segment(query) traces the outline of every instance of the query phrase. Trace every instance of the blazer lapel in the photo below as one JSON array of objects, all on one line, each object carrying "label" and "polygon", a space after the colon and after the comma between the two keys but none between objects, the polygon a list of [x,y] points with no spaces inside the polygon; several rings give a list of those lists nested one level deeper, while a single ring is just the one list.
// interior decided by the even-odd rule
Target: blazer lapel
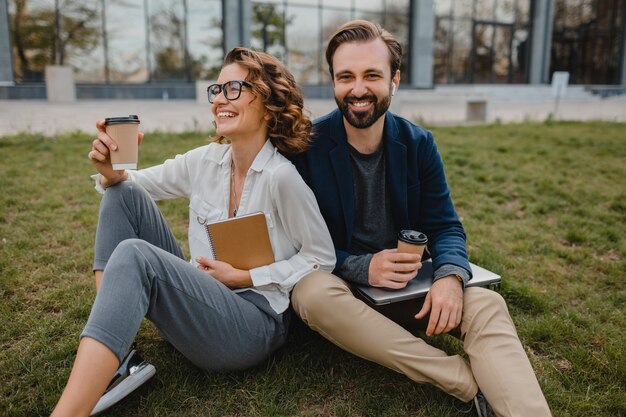
[{"label": "blazer lapel", "polygon": [[399,131],[395,121],[388,111],[385,117],[385,124],[383,138],[385,145],[386,172],[387,182],[393,213],[397,226],[401,228],[410,227],[408,212],[407,189],[407,148],[402,142],[399,136]]},{"label": "blazer lapel", "polygon": [[335,178],[339,193],[347,235],[347,245],[350,246],[353,231],[354,215],[354,194],[351,164],[343,120],[341,113],[336,109],[332,119],[333,128],[329,131],[333,132],[331,139],[335,142],[335,147],[330,150],[329,154]]}]

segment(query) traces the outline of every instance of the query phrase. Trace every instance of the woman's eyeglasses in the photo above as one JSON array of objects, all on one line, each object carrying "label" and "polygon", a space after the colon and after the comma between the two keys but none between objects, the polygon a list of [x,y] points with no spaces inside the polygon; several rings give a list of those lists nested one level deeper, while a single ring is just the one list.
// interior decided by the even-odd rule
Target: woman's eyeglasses
[{"label": "woman's eyeglasses", "polygon": [[226,99],[231,100],[236,100],[240,97],[243,87],[251,88],[253,86],[246,81],[240,80],[233,80],[220,84],[214,84],[210,85],[207,89],[208,97],[208,102],[213,103],[215,99],[219,94],[223,92]]}]

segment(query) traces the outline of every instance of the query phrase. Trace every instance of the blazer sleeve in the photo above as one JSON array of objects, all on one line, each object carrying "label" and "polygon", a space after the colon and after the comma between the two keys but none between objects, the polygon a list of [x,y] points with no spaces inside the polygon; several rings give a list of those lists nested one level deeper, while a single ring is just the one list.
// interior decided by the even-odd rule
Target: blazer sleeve
[{"label": "blazer sleeve", "polygon": [[429,239],[428,248],[433,260],[433,266],[435,270],[445,264],[455,265],[464,269],[471,275],[471,269],[467,258],[466,245],[466,236],[462,225],[457,215],[450,195],[450,191],[446,181],[443,162],[435,144],[433,135],[429,132],[419,151],[420,181],[420,193],[419,198],[420,212],[418,222],[420,231],[426,233]]}]

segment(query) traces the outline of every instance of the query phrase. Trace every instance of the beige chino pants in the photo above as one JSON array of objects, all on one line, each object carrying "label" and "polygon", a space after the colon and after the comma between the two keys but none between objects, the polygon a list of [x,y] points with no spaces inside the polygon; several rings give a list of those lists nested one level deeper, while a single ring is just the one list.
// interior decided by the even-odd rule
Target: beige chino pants
[{"label": "beige chino pants", "polygon": [[540,417],[552,415],[531,366],[518,337],[504,300],[498,293],[482,288],[469,288],[465,290],[463,312],[459,335],[469,359],[469,363],[459,355],[449,356],[443,351],[431,346],[401,326],[354,296],[349,285],[343,280],[331,274],[316,272],[302,279],[293,290],[292,299],[294,310],[307,325],[333,343],[345,350],[360,357],[380,364],[405,375],[417,383],[429,383],[465,402],[472,400],[479,387],[498,416]]}]

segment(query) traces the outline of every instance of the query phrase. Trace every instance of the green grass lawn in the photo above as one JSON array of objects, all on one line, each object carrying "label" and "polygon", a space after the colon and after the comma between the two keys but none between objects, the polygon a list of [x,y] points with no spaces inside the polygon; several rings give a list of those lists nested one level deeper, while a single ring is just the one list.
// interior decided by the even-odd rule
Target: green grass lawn
[{"label": "green grass lawn", "polygon": [[[520,336],[555,416],[626,416],[626,125],[609,123],[549,123],[437,128],[433,130],[445,163],[455,204],[467,230],[470,260],[503,275],[502,291]],[[95,293],[91,271],[92,250],[100,196],[92,189],[91,166],[86,157],[94,134],[77,133],[51,137],[28,134],[0,138],[0,416],[43,416],[51,411],[66,382],[83,325],[87,319]],[[162,340],[151,324],[145,320],[136,341],[145,358],[155,365],[158,373],[148,384],[105,415],[114,416],[458,416],[453,399],[432,387],[417,385],[401,375],[344,353],[297,321],[286,345],[262,366],[245,372],[222,374],[199,371]],[[148,133],[141,150],[141,166],[148,166],[205,143],[206,133],[182,134]],[[186,246],[187,201],[169,201],[160,204],[178,239]],[[429,340],[452,354],[461,352],[460,343],[448,335]]]}]

